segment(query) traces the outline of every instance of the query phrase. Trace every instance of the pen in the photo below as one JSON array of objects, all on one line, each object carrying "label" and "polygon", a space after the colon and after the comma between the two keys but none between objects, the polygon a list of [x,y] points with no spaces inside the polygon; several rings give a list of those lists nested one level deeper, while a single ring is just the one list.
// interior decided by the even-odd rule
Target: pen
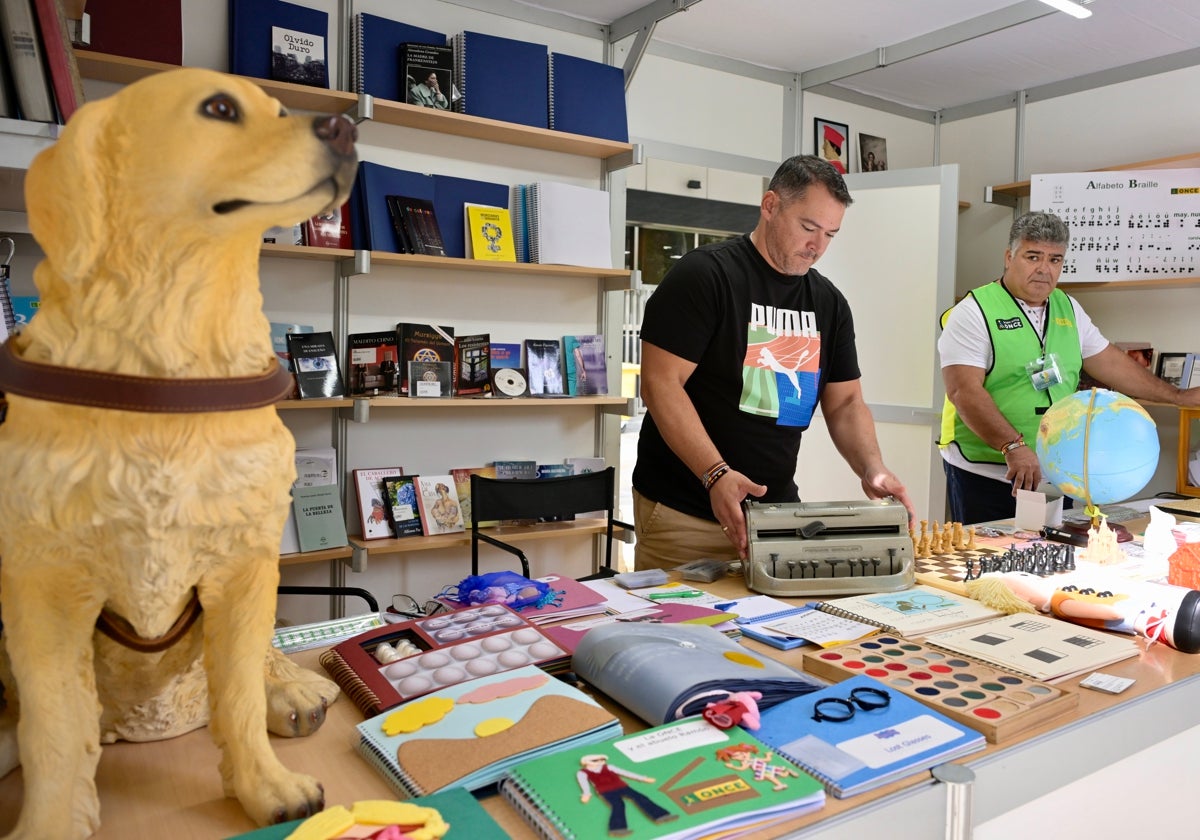
[{"label": "pen", "polygon": [[679,598],[690,598],[699,597],[705,593],[698,590],[686,590],[679,592],[669,592],[649,593],[646,597],[652,600],[659,600]]}]

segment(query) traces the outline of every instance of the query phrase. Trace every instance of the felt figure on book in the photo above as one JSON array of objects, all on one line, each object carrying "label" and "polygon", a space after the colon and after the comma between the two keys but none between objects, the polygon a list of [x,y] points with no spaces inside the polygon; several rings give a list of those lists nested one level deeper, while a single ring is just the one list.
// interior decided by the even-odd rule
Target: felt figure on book
[{"label": "felt figure on book", "polygon": [[554,590],[547,582],[530,579],[510,571],[503,571],[469,576],[453,587],[446,587],[439,595],[450,597],[465,605],[476,606],[487,604],[503,604],[518,612],[527,607],[538,608],[552,604],[557,605],[565,593],[561,590]]},{"label": "felt figure on book", "polygon": [[1061,619],[1085,626],[1146,637],[1152,642],[1161,641],[1186,653],[1200,653],[1200,591],[1174,585],[1147,581],[1132,581],[1096,570],[1072,572],[1047,578],[1024,572],[989,574],[965,584],[971,597],[1007,613],[1030,612],[1050,613]]},{"label": "felt figure on book", "polygon": [[768,751],[760,757],[756,746],[742,743],[716,750],[716,758],[730,769],[739,771],[752,770],[755,781],[767,781],[772,785],[772,789],[777,791],[786,790],[787,786],[781,779],[788,777],[798,778],[799,774],[787,766],[771,763],[775,753]]},{"label": "felt figure on book", "polygon": [[55,144],[37,155],[26,174],[28,226],[46,256],[34,271],[42,307],[24,330],[1,348],[0,384],[10,404],[0,432],[0,471],[7,478],[0,499],[3,631],[0,670],[6,705],[0,717],[0,776],[22,764],[25,802],[11,838],[84,838],[100,828],[99,801],[93,780],[102,742],[166,739],[211,723],[225,788],[259,824],[311,815],[324,805],[318,781],[286,769],[275,756],[266,731],[294,737],[317,729],[338,689],[330,680],[295,665],[271,647],[279,572],[278,550],[296,473],[295,443],[273,405],[291,390],[291,376],[277,363],[257,271],[263,230],[293,224],[346,200],[356,171],[355,126],[345,116],[292,116],[252,81],[203,69],[183,68],[150,76],[78,109]]},{"label": "felt figure on book", "polygon": [[586,805],[591,799],[593,790],[609,804],[608,833],[614,837],[631,834],[627,823],[625,799],[634,804],[655,824],[661,824],[675,820],[678,816],[661,807],[644,794],[630,786],[626,779],[652,784],[656,780],[609,764],[606,754],[588,754],[580,759],[581,767],[576,776],[581,792],[581,802]]},{"label": "felt figure on book", "polygon": [[760,721],[757,701],[762,699],[762,692],[752,691],[731,692],[725,699],[707,704],[702,716],[716,727],[728,730],[737,724],[751,730],[758,729]]}]

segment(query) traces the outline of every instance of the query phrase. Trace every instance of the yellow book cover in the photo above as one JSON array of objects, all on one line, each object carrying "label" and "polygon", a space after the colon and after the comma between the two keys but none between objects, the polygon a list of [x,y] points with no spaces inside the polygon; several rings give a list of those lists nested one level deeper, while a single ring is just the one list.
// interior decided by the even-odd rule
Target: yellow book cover
[{"label": "yellow book cover", "polygon": [[509,211],[505,208],[476,205],[467,205],[465,209],[467,216],[468,239],[471,252],[469,256],[475,259],[497,261],[516,262],[515,240]]}]

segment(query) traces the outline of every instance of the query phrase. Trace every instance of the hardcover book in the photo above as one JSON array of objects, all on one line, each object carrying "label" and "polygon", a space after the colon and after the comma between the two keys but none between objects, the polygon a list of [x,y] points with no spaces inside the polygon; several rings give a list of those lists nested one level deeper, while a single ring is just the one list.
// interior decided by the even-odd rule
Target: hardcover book
[{"label": "hardcover book", "polygon": [[465,210],[467,257],[472,259],[508,262],[517,262],[512,224],[508,209],[500,207],[490,207],[467,203]]},{"label": "hardcover book", "polygon": [[277,26],[271,26],[271,78],[275,80],[328,89],[329,84],[324,36]]},{"label": "hardcover book", "polygon": [[537,464],[535,460],[513,459],[508,460],[495,460],[490,464],[495,471],[495,478],[500,479],[537,479]]},{"label": "hardcover book", "polygon": [[400,349],[401,377],[401,394],[409,394],[408,362],[415,361],[452,362],[454,347],[454,327],[400,322],[396,326],[398,344]]},{"label": "hardcover book", "polygon": [[270,80],[273,60],[272,43],[272,31],[275,26],[303,33],[313,33],[324,40],[328,37],[329,15],[326,11],[280,0],[229,0],[228,24],[229,42],[229,71],[234,74]]},{"label": "hardcover book", "polygon": [[467,396],[491,393],[491,385],[489,377],[490,363],[490,334],[484,333],[462,336],[456,336],[454,356],[454,394],[461,396]]},{"label": "hardcover book", "polygon": [[306,552],[345,546],[348,542],[340,496],[340,488],[335,484],[306,487],[297,486],[292,489],[293,504],[298,532],[300,550]]},{"label": "hardcover book", "polygon": [[337,360],[332,332],[324,331],[309,333],[291,333],[286,336],[288,351],[296,370],[297,387],[301,399],[333,398],[345,396],[345,390]]},{"label": "hardcover book", "polygon": [[[406,797],[457,788],[474,791],[501,780],[509,769],[524,761],[568,747],[594,744],[620,735],[620,721],[578,688],[556,679],[532,664],[445,687],[363,721],[356,728],[359,736],[358,751],[388,781],[400,796]],[[507,725],[496,725],[501,718]]]},{"label": "hardcover book", "polygon": [[346,249],[352,248],[350,205],[348,200],[340,207],[310,218],[302,224],[303,244],[307,246]]},{"label": "hardcover book", "polygon": [[408,366],[409,396],[415,398],[442,398],[452,396],[453,382],[452,363],[448,361],[409,361]]},{"label": "hardcover book", "polygon": [[559,339],[526,339],[524,345],[527,362],[529,393],[534,396],[556,396],[565,394],[562,371],[562,347]]},{"label": "hardcover book", "polygon": [[407,104],[442,110],[450,110],[454,101],[457,97],[453,81],[453,51],[450,46],[427,43],[410,42],[399,45],[399,67],[404,76]]},{"label": "hardcover book", "polygon": [[56,121],[54,101],[50,81],[45,71],[41,38],[38,33],[32,0],[6,0],[0,3],[0,32],[4,40],[4,51],[15,87],[17,101],[22,118],[26,120],[52,123]]},{"label": "hardcover book", "polygon": [[402,245],[405,253],[434,256],[446,256],[444,242],[433,202],[428,199],[396,195],[388,195],[386,199],[393,226],[396,232],[397,243]]},{"label": "hardcover book", "polygon": [[538,628],[505,605],[491,604],[459,611],[410,619],[368,630],[325,651],[318,660],[356,706],[369,717],[442,687],[533,664],[550,674],[567,670],[571,658]]},{"label": "hardcover book", "polygon": [[817,603],[816,610],[874,625],[889,632],[914,638],[933,632],[983,621],[1002,615],[1001,611],[974,599],[922,584],[898,592],[849,596]]},{"label": "hardcover book", "polygon": [[350,359],[349,395],[354,396],[393,395],[397,393],[398,375],[396,334],[394,330],[349,334],[347,343]]},{"label": "hardcover book", "polygon": [[423,530],[419,514],[414,476],[396,476],[383,479],[388,514],[393,532],[397,538],[423,535]]},{"label": "hardcover book", "polygon": [[[336,452],[331,446],[306,449],[297,449],[294,458],[297,477],[292,487],[337,484],[337,459]],[[301,552],[295,508],[292,504],[289,509],[282,533],[279,554],[283,555]]]},{"label": "hardcover book", "polygon": [[567,393],[572,396],[595,395],[608,395],[607,372],[604,337],[600,334],[586,334],[563,336],[563,345],[567,386]]},{"label": "hardcover book", "polygon": [[694,716],[590,746],[575,746],[523,762],[510,771],[500,790],[504,796],[543,837],[595,840],[627,834],[637,837],[706,838],[738,836],[753,829],[760,829],[824,807],[825,794],[820,783],[752,734],[736,727],[724,730]]},{"label": "hardcover book", "polygon": [[[471,476],[476,474],[489,478],[495,478],[496,474],[493,466],[485,467],[459,468],[451,469],[450,473],[454,480],[463,517],[464,527],[469,530],[472,526],[471,499]],[[490,527],[499,523],[495,521],[479,522],[480,527]]]},{"label": "hardcover book", "polygon": [[390,520],[386,486],[383,481],[387,478],[398,478],[404,474],[401,467],[386,467],[384,468],[361,468],[353,470],[353,477],[359,509],[362,538],[367,539],[388,538],[394,536]]},{"label": "hardcover book", "polygon": [[455,480],[450,474],[436,475],[424,474],[416,477],[417,500],[423,530],[426,535],[433,535],[460,532],[465,530],[463,515],[457,494]]},{"label": "hardcover book", "polygon": [[84,92],[70,36],[67,27],[66,14],[62,0],[33,0],[52,90],[57,107],[59,121],[65,124],[79,106],[84,103]]},{"label": "hardcover book", "polygon": [[850,797],[986,748],[984,736],[870,677],[861,675],[773,706],[762,713],[757,736],[780,755],[788,757],[821,781],[829,792],[839,798]]}]

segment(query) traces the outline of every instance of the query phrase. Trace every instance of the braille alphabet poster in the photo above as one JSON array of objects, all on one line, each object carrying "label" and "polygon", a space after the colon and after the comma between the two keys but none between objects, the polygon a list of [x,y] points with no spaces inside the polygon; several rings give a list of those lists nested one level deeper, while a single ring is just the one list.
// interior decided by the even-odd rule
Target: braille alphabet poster
[{"label": "braille alphabet poster", "polygon": [[1114,171],[1036,175],[1031,180],[1030,209],[1053,212],[1069,225],[1071,237],[1060,281],[1065,284],[1136,280],[1166,280],[1200,276],[1200,169]]}]

